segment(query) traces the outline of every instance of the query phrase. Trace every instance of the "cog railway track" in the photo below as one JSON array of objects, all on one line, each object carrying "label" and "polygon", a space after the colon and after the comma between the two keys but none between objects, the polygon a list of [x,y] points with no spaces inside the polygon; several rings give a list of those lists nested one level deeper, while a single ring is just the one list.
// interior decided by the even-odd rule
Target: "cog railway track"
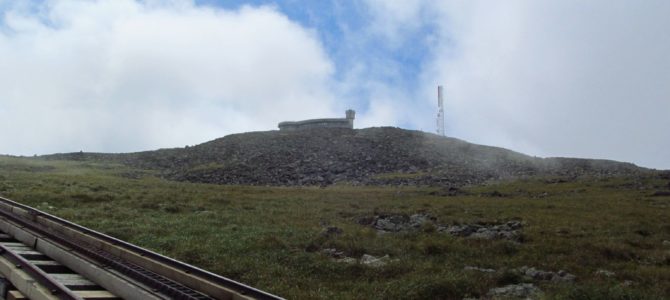
[{"label": "cog railway track", "polygon": [[0,277],[0,299],[95,299],[100,300],[123,299],[174,299],[197,300],[220,299],[283,299],[276,296],[117,239],[81,226],[22,204],[0,197]]}]

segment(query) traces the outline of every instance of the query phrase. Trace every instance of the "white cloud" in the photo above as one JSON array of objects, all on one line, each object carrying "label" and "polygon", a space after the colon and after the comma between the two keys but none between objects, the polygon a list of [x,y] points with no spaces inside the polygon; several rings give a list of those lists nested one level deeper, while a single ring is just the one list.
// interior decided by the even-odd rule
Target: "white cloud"
[{"label": "white cloud", "polygon": [[133,151],[198,143],[234,132],[275,129],[276,123],[284,119],[298,119],[313,116],[342,114],[332,109],[337,105],[327,91],[333,67],[314,32],[301,27],[270,7],[246,7],[233,11],[194,6],[190,1],[162,1],[103,0],[99,1],[52,1],[36,6],[12,6],[6,9],[0,31],[0,105],[1,140],[0,153],[26,154],[62,151]]},{"label": "white cloud", "polygon": [[[360,108],[355,127],[398,125],[434,132],[435,85],[445,84],[447,101],[447,130],[450,135],[475,142],[505,147],[535,155],[554,155],[618,159],[658,168],[670,168],[666,149],[670,149],[670,84],[670,34],[670,2],[659,0],[641,1],[508,1],[501,3],[478,1],[365,1],[371,17],[364,28],[343,28],[344,36],[334,57],[348,57],[335,68],[314,31],[292,21],[272,7],[243,7],[235,11],[196,6],[188,0],[150,0],[46,1],[41,4],[0,0],[0,149],[0,153],[25,154],[67,151],[133,151],[198,143],[234,132],[275,129],[277,121],[325,116],[340,116],[349,105]],[[425,46],[431,53],[413,66],[393,55]],[[405,84],[406,66],[418,70],[419,86]]]},{"label": "white cloud", "polygon": [[[508,1],[501,3],[486,1],[459,1],[422,2],[430,7],[414,18],[414,23],[429,22],[436,19],[437,46],[420,75],[426,83],[418,94],[425,97],[423,104],[419,101],[414,109],[421,114],[420,108],[434,107],[434,91],[436,83],[443,83],[446,89],[447,125],[449,134],[471,141],[505,147],[536,155],[603,158],[634,162],[641,165],[659,168],[670,168],[670,161],[662,149],[670,149],[670,120],[667,116],[670,111],[670,36],[666,33],[670,25],[670,2],[658,0],[640,3],[629,1]],[[414,126],[432,128],[433,119],[415,117]],[[401,16],[387,19],[382,22],[395,22],[396,26],[412,22]],[[388,8],[370,1],[380,14],[388,14]]]},{"label": "white cloud", "polygon": [[[608,2],[528,2],[509,5],[490,5],[474,8],[465,27],[470,29],[459,36],[460,43],[459,58],[455,60],[444,59],[435,65],[441,67],[437,73],[446,82],[453,97],[462,100],[453,105],[470,113],[455,119],[469,128],[480,122],[491,123],[493,130],[465,133],[475,136],[484,136],[488,132],[508,140],[495,141],[499,145],[530,151],[519,144],[535,145],[541,155],[553,155],[607,158],[635,162],[646,166],[670,168],[670,161],[656,149],[670,149],[670,136],[666,131],[670,126],[670,118],[665,117],[670,110],[670,59],[666,56],[670,51],[670,40],[665,32],[670,26],[670,6],[667,2],[649,1],[644,4],[619,2],[612,5]],[[473,105],[463,101],[478,103]]]},{"label": "white cloud", "polygon": [[384,41],[392,46],[397,46],[406,35],[415,33],[423,24],[430,20],[423,19],[430,13],[427,10],[429,2],[424,0],[407,0],[399,1],[377,0],[366,0],[366,5],[371,8],[371,27],[366,30],[369,34],[377,34],[383,36],[388,40]]}]

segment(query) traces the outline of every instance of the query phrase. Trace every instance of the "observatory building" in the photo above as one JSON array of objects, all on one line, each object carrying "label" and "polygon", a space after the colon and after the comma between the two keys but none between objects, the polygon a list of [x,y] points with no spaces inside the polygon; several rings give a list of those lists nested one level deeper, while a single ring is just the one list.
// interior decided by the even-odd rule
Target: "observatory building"
[{"label": "observatory building", "polygon": [[288,131],[304,129],[315,128],[344,128],[353,129],[353,123],[355,116],[355,111],[350,109],[345,112],[346,116],[345,118],[330,118],[314,119],[299,121],[287,121],[281,122],[277,125],[281,131]]}]

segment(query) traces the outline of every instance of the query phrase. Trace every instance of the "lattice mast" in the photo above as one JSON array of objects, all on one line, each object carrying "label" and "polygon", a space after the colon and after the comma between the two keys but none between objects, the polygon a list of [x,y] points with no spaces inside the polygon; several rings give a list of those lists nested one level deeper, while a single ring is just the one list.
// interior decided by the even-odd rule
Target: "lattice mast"
[{"label": "lattice mast", "polygon": [[438,103],[437,126],[437,134],[441,136],[445,136],[444,112],[443,99],[443,86],[439,85],[437,90],[438,92]]}]

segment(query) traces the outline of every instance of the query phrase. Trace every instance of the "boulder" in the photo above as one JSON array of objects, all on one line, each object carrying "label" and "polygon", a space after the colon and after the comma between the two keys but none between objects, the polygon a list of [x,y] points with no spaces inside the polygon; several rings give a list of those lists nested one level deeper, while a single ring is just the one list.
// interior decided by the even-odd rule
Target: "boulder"
[{"label": "boulder", "polygon": [[472,266],[466,266],[465,265],[464,270],[469,271],[476,271],[486,273],[495,273],[496,271],[495,269],[485,268],[476,267]]},{"label": "boulder", "polygon": [[483,228],[470,235],[469,238],[477,239],[481,239],[492,240],[497,238],[498,236],[498,232],[493,230]]},{"label": "boulder", "polygon": [[[371,223],[372,227],[380,231],[389,232],[410,231],[419,229],[426,223],[434,221],[434,218],[427,214],[414,214],[410,216],[404,215],[379,215],[374,217]],[[364,217],[364,218],[359,219],[359,224],[365,224],[369,222],[369,218]]]},{"label": "boulder", "polygon": [[329,238],[335,236],[340,235],[344,232],[343,231],[341,228],[333,226],[329,226],[325,228],[324,228],[320,234],[320,236],[324,237],[325,238]]},{"label": "boulder", "polygon": [[521,222],[516,221],[512,221],[503,224],[485,225],[474,224],[456,225],[442,228],[439,230],[454,236],[471,238],[476,239],[485,239],[487,240],[504,239],[516,242],[522,242],[522,235],[520,230],[523,226]]},{"label": "boulder", "polygon": [[446,229],[445,231],[449,234],[455,236],[466,237],[470,235],[475,232],[478,229],[476,228],[468,225],[464,225],[460,226],[458,225],[454,225],[456,226],[451,226]]},{"label": "boulder", "polygon": [[602,269],[600,269],[595,272],[595,275],[600,276],[607,277],[611,277],[615,276],[615,274],[614,272]]},{"label": "boulder", "polygon": [[361,264],[366,265],[372,267],[381,267],[387,264],[390,260],[389,254],[382,257],[375,257],[371,255],[365,254],[359,260]]},{"label": "boulder", "polygon": [[563,270],[559,270],[558,272],[554,272],[541,270],[531,267],[523,266],[517,270],[523,275],[533,280],[542,281],[565,282],[573,282],[576,280],[576,276],[567,272]]},{"label": "boulder", "polygon": [[526,283],[520,284],[514,284],[496,288],[491,289],[486,295],[492,299],[540,299],[542,293],[540,289],[536,287],[532,284]]}]

